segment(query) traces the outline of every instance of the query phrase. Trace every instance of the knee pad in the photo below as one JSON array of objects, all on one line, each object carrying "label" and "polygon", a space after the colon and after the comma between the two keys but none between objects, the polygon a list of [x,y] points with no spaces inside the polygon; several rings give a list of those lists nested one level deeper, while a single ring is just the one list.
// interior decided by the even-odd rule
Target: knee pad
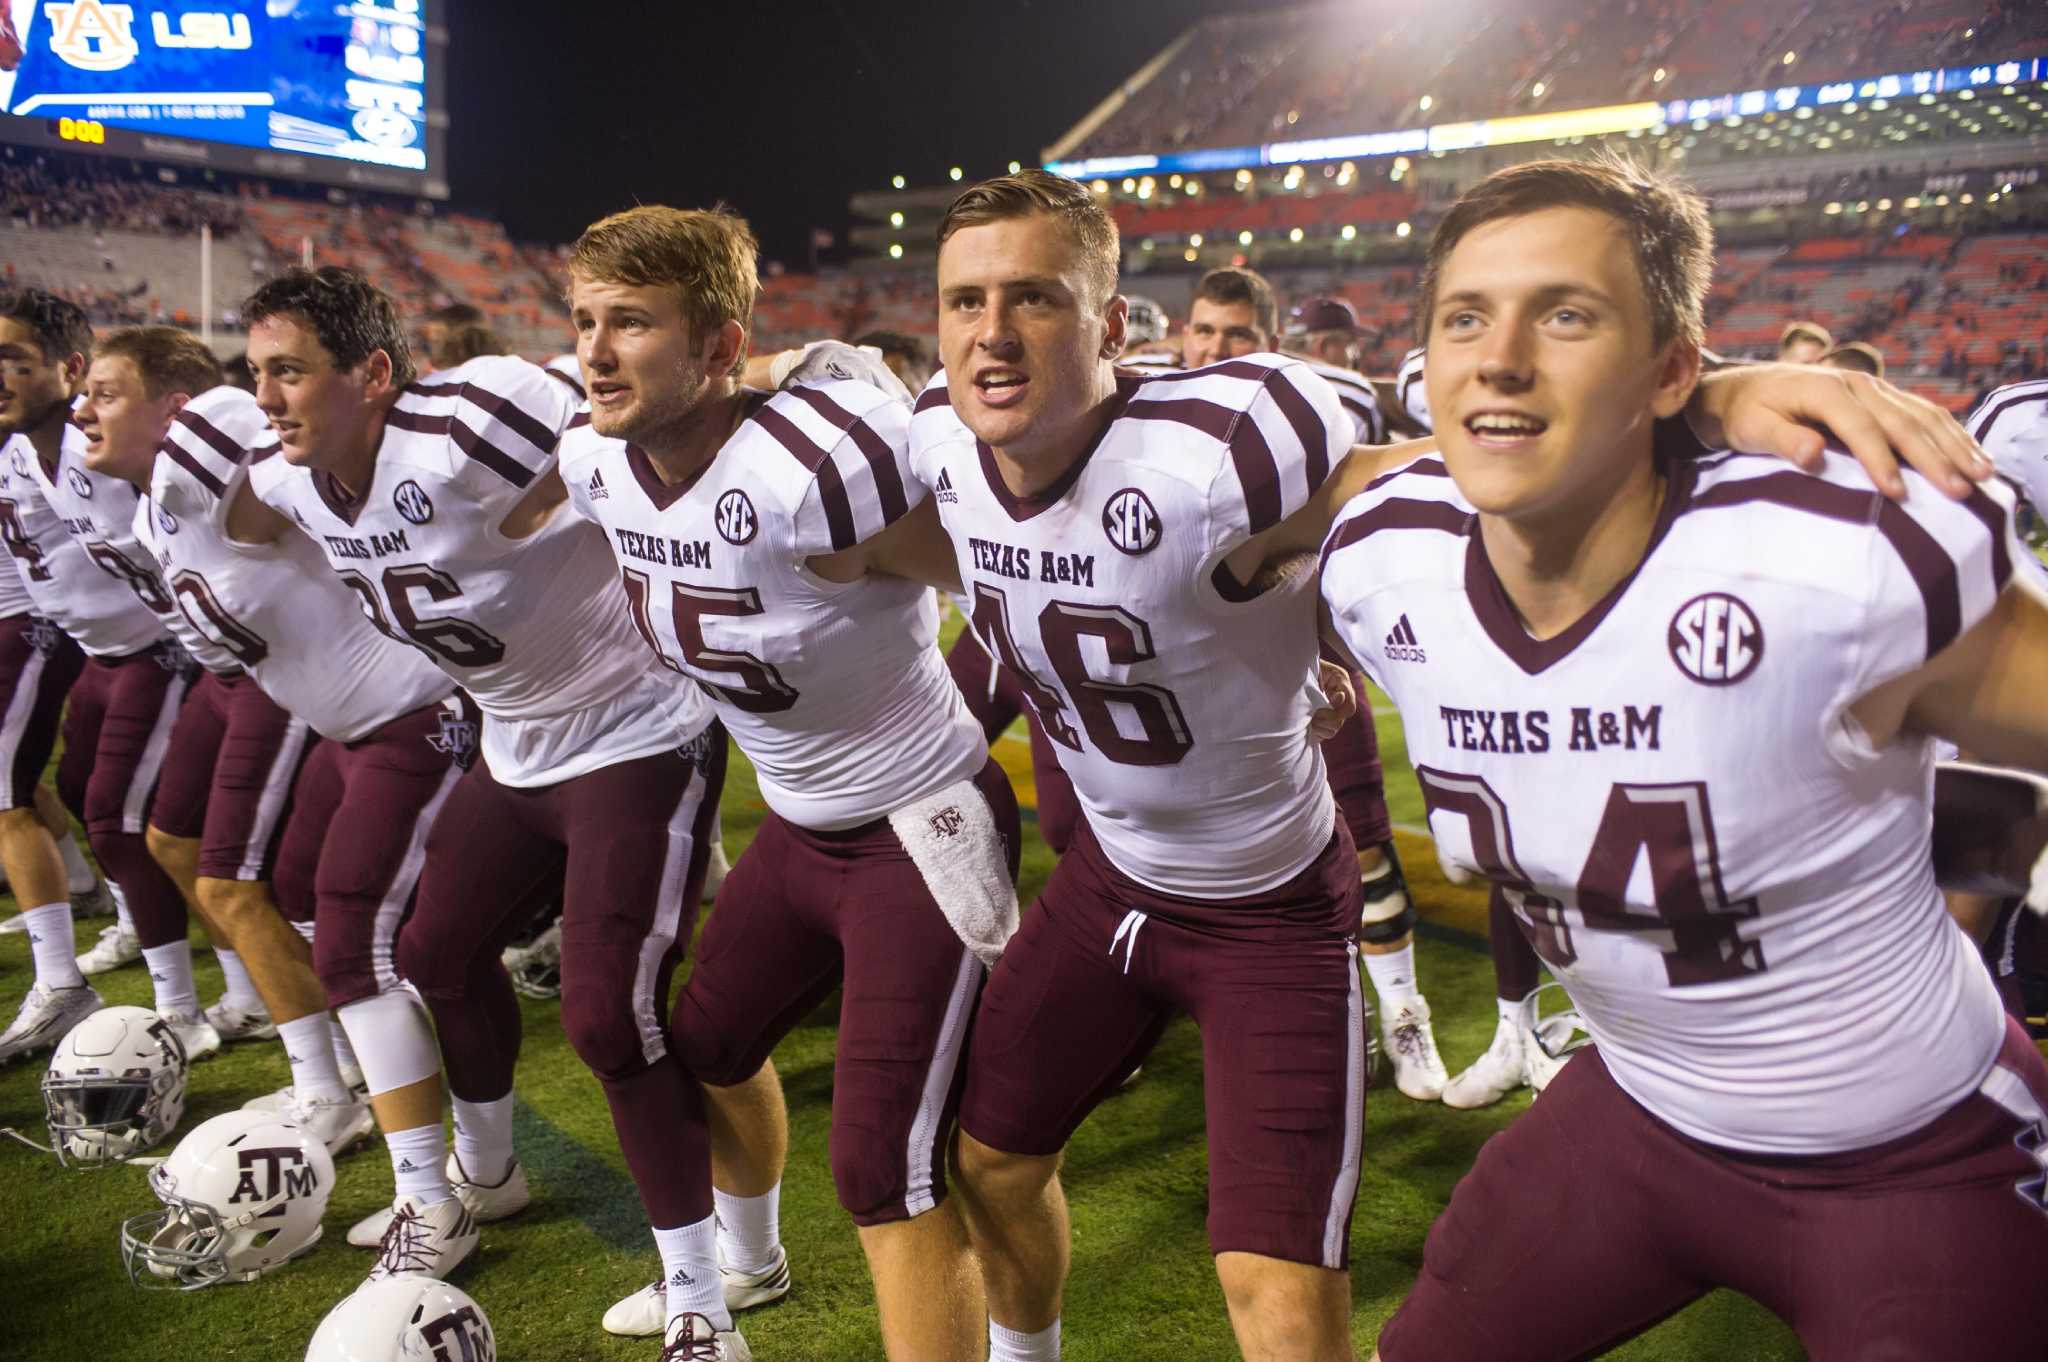
[{"label": "knee pad", "polygon": [[594,999],[565,988],[562,997],[562,1024],[566,1036],[582,1063],[600,1080],[625,1078],[647,1069],[651,1062],[646,1052],[645,1041],[629,998],[609,997]]},{"label": "knee pad", "polygon": [[1376,945],[1392,945],[1414,930],[1417,917],[1394,846],[1388,842],[1381,845],[1387,859],[1384,872],[1364,882],[1359,935],[1362,941]]}]

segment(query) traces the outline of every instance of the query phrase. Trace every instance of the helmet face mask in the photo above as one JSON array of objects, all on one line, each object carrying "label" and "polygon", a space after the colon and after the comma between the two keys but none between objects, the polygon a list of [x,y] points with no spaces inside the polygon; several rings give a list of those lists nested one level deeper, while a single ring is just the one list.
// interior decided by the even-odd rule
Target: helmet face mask
[{"label": "helmet face mask", "polygon": [[60,1043],[41,1084],[47,1130],[60,1162],[69,1167],[99,1167],[128,1160],[152,1148],[173,1130],[184,1111],[187,1062],[184,1047],[171,1027],[147,1009],[122,1006],[101,1009],[77,1025]]},{"label": "helmet face mask", "polygon": [[1551,981],[1540,987],[1520,1003],[1519,1024],[1531,1086],[1539,1095],[1578,1050],[1592,1043],[1585,1022],[1562,985]]},{"label": "helmet face mask", "polygon": [[[166,1204],[161,1209],[127,1218],[121,1226],[122,1260],[133,1285],[154,1289],[195,1290],[227,1279],[226,1255],[227,1229],[212,1207],[179,1198],[158,1186],[153,1175],[152,1188]],[[155,1280],[145,1280],[142,1268]]]}]

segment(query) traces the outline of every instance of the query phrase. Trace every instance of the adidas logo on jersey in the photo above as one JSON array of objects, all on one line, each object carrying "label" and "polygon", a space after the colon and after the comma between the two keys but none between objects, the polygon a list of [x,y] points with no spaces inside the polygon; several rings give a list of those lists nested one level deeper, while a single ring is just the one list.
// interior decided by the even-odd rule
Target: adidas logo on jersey
[{"label": "adidas logo on jersey", "polygon": [[609,493],[603,482],[601,470],[594,470],[587,485],[588,498],[592,501],[609,498]]},{"label": "adidas logo on jersey", "polygon": [[1420,646],[1418,638],[1406,615],[1402,614],[1392,631],[1386,636],[1384,647],[1385,656],[1389,659],[1424,663],[1427,659],[1425,650]]},{"label": "adidas logo on jersey", "polygon": [[951,482],[949,470],[942,468],[935,490],[936,498],[940,504],[956,504],[958,500],[958,495]]}]

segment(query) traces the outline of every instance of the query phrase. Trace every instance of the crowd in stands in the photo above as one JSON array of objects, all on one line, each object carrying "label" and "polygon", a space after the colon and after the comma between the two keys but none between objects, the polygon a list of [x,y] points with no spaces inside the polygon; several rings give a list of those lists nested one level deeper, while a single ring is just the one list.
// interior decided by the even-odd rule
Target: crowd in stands
[{"label": "crowd in stands", "polygon": [[31,229],[89,228],[95,231],[115,230],[183,235],[196,233],[203,224],[225,235],[241,228],[242,216],[234,201],[140,178],[112,164],[102,165],[68,159],[59,168],[46,157],[15,155],[0,160],[0,214]]},{"label": "crowd in stands", "polygon": [[[1533,0],[1508,8],[1490,0],[1439,0],[1398,10],[1352,4],[1310,6],[1210,19],[1188,32],[1168,61],[1102,124],[1063,153],[1071,158],[1211,146],[1236,146],[1402,128],[1457,120],[1803,84],[2048,52],[2048,8],[2033,0],[1664,0]],[[1431,54],[1417,70],[1416,53]]]}]

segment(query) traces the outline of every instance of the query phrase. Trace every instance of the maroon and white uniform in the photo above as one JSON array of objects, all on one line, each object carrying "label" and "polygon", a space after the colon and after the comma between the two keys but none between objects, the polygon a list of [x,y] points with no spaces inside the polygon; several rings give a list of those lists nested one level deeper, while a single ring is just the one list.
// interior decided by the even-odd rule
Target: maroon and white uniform
[{"label": "maroon and white uniform", "polygon": [[1353,444],[1381,444],[1387,441],[1386,422],[1370,379],[1354,370],[1307,357],[1298,357],[1300,361],[1330,385],[1352,424]]},{"label": "maroon and white uniform", "polygon": [[[85,660],[75,640],[39,613],[23,576],[28,564],[10,553],[0,568],[0,810],[31,807],[36,787],[54,750],[65,700]],[[16,456],[25,462],[33,453],[25,438],[0,441],[0,536],[10,548],[19,543],[25,553],[33,546],[21,524],[23,514],[54,517],[31,489],[12,486]]]},{"label": "maroon and white uniform", "polygon": [[1405,355],[1396,377],[1395,384],[1398,400],[1411,422],[1424,431],[1433,431],[1424,371],[1426,348],[1417,346]]},{"label": "maroon and white uniform", "polygon": [[[1994,462],[1997,473],[2017,490],[2023,503],[2022,529],[2037,545],[2048,541],[2048,379],[2011,384],[1990,394],[1968,420],[1968,428]],[[2048,574],[2039,579],[2048,584]]]},{"label": "maroon and white uniform", "polygon": [[724,741],[704,697],[651,659],[629,620],[603,533],[561,506],[524,538],[505,534],[506,518],[556,471],[557,446],[577,407],[570,387],[525,360],[484,356],[408,386],[388,414],[369,485],[351,498],[329,476],[273,459],[255,465],[250,486],[306,529],[382,629],[423,649],[483,710],[482,753],[436,816],[414,911],[398,942],[397,968],[431,1004],[452,1092],[470,1102],[507,1096],[519,1040],[516,999],[497,955],[533,898],[566,876],[563,900],[563,1021],[572,1045],[604,1085],[628,1164],[656,1227],[689,1225],[709,1214],[708,1187],[699,1209],[675,1135],[696,1099],[668,1048],[666,989],[694,921],[723,774]]},{"label": "maroon and white uniform", "polygon": [[605,529],[634,618],[659,662],[701,687],[754,768],[770,814],[723,887],[673,1024],[687,1065],[703,1081],[726,1086],[753,1075],[786,1032],[843,978],[842,1042],[834,1084],[833,1165],[842,1203],[863,1225],[901,1219],[933,1207],[944,1194],[944,1163],[967,1024],[984,975],[887,820],[891,813],[949,788],[990,808],[988,856],[1014,877],[1018,842],[1015,803],[937,648],[934,593],[916,583],[878,575],[836,584],[808,570],[807,559],[850,548],[896,521],[928,493],[907,473],[908,408],[862,382],[844,381],[747,396],[748,414],[706,467],[684,483],[665,484],[644,451],[580,424],[565,437],[561,469],[575,510]]},{"label": "maroon and white uniform", "polygon": [[[1660,1287],[1545,1296],[1544,1312],[1578,1321],[1575,1345],[1526,1356],[1581,1356],[1722,1280],[1779,1305],[1797,1329],[1863,1302],[1872,1279],[1786,1281],[1768,1292],[1704,1267],[1661,1228],[1682,1201],[1655,1202],[1645,1223],[1559,1240],[1547,1190],[1567,1176],[1553,1143],[1576,1102],[1640,1107],[1674,1144],[1721,1153],[1768,1184],[1768,1169],[1813,1169],[1826,1196],[1857,1156],[1897,1172],[1888,1154],[1968,1108],[1980,1155],[1927,1202],[1939,1220],[1903,1213],[1861,1227],[1906,1264],[1930,1236],[1950,1253],[1971,1223],[1984,1243],[1927,1268],[1884,1270],[1956,1336],[1943,1352],[2005,1357],[1963,1345],[1969,1263],[2000,1253],[2048,1267],[2048,1222],[2038,1206],[2044,1159],[2011,1143],[2024,1130],[2040,1149],[2048,1069],[2031,1051],[2016,1064],[1999,998],[1975,951],[1945,913],[1929,855],[1932,743],[1907,736],[1874,750],[1848,712],[1855,700],[1924,663],[1987,613],[2015,570],[2010,495],[1994,485],[1959,505],[1916,483],[1904,504],[1881,499],[1844,455],[1813,478],[1768,458],[1721,455],[1677,465],[1644,562],[1575,625],[1545,641],[1529,637],[1488,561],[1474,512],[1434,457],[1382,478],[1349,505],[1325,545],[1322,595],[1349,650],[1399,705],[1440,856],[1492,879],[1586,1019],[1598,1051],[1573,1063],[1565,1105],[1553,1085],[1534,1114],[1494,1142],[1433,1233],[1421,1285],[1382,1343],[1389,1359],[1488,1355],[1505,1322],[1474,1302],[1527,1309],[1520,1294],[1487,1295],[1496,1272],[1544,1256],[1573,1281],[1606,1280],[1609,1259],[1651,1253]],[[1573,1201],[1645,1208],[1633,1178],[1645,1154],[1572,1148]],[[1750,1246],[1774,1264],[1802,1264],[1831,1251],[1772,1232]],[[1815,1356],[1877,1355],[1822,1347],[1837,1325],[1815,1323]],[[2031,1177],[2034,1207],[2012,1194]]]},{"label": "maroon and white uniform", "polygon": [[[138,493],[127,484],[93,475],[84,465],[85,436],[76,425],[65,425],[55,466],[46,468],[25,437],[11,442],[5,486],[5,537],[39,613],[65,630],[88,657],[71,689],[62,727],[64,751],[56,774],[59,794],[84,825],[96,856],[125,893],[144,948],[171,944],[185,934],[185,903],[175,885],[148,852],[143,832],[178,710],[191,681],[192,663],[145,601],[147,592],[167,601],[156,573],[99,536],[124,507],[131,520]],[[98,516],[87,509],[95,495],[101,499]],[[24,785],[17,792],[25,805],[32,789]]]},{"label": "maroon and white uniform", "polygon": [[[379,633],[309,539],[293,531],[271,544],[238,544],[227,531],[228,507],[245,492],[252,457],[276,458],[267,419],[248,394],[225,385],[195,397],[174,419],[154,469],[149,495],[138,509],[135,535],[156,563],[189,627],[236,657],[250,680],[203,683],[181,718],[179,735],[220,753],[209,779],[199,873],[216,878],[265,879],[296,778],[317,734],[346,745],[361,743],[398,719],[440,704],[454,687],[422,652]],[[168,832],[167,795],[186,775],[175,769],[158,799],[155,821]],[[444,759],[436,785],[450,779]]]},{"label": "maroon and white uniform", "polygon": [[[981,1142],[1014,1153],[1049,1155],[1139,1060],[1177,1010],[1202,1025],[1207,1071],[1211,1246],[1336,1267],[1345,1261],[1363,1112],[1363,1009],[1352,941],[1359,908],[1356,857],[1305,729],[1317,696],[1313,589],[1301,576],[1258,594],[1239,588],[1222,561],[1230,551],[1300,507],[1350,448],[1352,427],[1329,387],[1296,361],[1263,355],[1160,377],[1120,374],[1110,421],[1061,479],[1036,497],[1013,496],[989,452],[951,410],[942,376],[923,392],[912,425],[912,464],[953,540],[976,631],[1025,689],[1086,812],[1071,847],[992,975],[974,1031],[961,1127]],[[1282,1122],[1257,1116],[1269,1100],[1288,1108]]]}]

